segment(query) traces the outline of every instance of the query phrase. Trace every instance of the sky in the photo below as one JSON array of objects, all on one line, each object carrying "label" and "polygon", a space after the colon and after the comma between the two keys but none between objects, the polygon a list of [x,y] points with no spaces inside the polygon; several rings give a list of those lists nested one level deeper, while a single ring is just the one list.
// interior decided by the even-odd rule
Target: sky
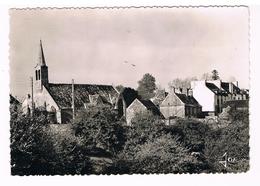
[{"label": "sky", "polygon": [[160,87],[167,89],[170,81],[176,78],[183,78],[196,76],[200,78],[202,74],[216,69],[223,81],[228,80],[231,76],[235,77],[241,88],[249,88],[249,60],[248,9],[243,7],[235,8],[228,7],[222,8],[213,7],[211,8],[144,8],[116,9],[58,9],[10,10],[10,49],[9,53],[10,65],[10,93],[22,99],[30,90],[30,76],[34,76],[34,68],[38,61],[40,39],[42,40],[46,63],[49,68],[49,82],[56,83],[70,83],[72,78],[78,83],[93,84],[108,84],[129,86],[134,88],[138,87],[138,82],[146,72],[153,75]]}]

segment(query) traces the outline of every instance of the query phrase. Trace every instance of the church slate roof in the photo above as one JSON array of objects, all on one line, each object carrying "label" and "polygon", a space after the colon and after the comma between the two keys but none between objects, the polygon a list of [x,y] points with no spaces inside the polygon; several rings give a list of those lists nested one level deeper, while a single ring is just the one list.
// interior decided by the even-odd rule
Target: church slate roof
[{"label": "church slate roof", "polygon": [[193,96],[188,96],[184,94],[175,93],[178,98],[185,104],[193,105],[196,106],[200,106],[200,105],[197,101]]},{"label": "church slate roof", "polygon": [[[113,104],[114,104],[118,95],[117,91],[115,90],[113,86],[109,85],[105,85],[85,84],[74,84],[75,98],[75,107],[78,108],[84,107],[84,103],[90,103],[90,99],[89,101],[90,95],[94,95],[93,96],[90,97],[97,97],[95,96],[98,95],[102,97],[102,101],[106,103]],[[72,84],[59,84],[49,83],[48,91],[54,100],[58,105],[61,108],[71,108],[72,98]]]}]

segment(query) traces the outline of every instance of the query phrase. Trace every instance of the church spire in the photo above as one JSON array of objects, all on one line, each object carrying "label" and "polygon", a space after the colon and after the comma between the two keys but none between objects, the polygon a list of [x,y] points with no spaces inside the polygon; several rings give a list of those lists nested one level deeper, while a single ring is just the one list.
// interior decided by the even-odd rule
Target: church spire
[{"label": "church spire", "polygon": [[39,65],[42,66],[46,66],[44,54],[42,45],[42,41],[40,39],[40,45],[39,58]]},{"label": "church spire", "polygon": [[48,66],[46,64],[43,50],[42,41],[40,40],[39,57],[37,63],[37,65],[35,67],[35,88],[36,92],[41,92],[43,89],[43,87],[48,88],[49,83],[48,76]]}]

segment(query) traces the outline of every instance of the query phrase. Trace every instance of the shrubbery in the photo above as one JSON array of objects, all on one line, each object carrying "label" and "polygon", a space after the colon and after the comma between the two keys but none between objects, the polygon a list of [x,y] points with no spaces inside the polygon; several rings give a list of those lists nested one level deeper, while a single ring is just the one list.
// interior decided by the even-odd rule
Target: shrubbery
[{"label": "shrubbery", "polygon": [[[50,132],[51,130],[45,115],[41,114],[31,117],[13,113],[11,119],[11,156],[12,174],[18,175],[41,174],[98,174],[102,173],[111,174],[154,173],[190,173],[213,172],[240,172],[249,170],[249,126],[248,113],[245,111],[229,110],[230,121],[228,125],[223,127],[212,127],[195,119],[176,119],[173,125],[165,125],[163,120],[149,112],[145,112],[138,114],[133,118],[131,126],[125,126],[123,121],[119,118],[114,110],[108,107],[94,107],[77,113],[76,118],[77,118],[72,127],[72,133],[64,138],[58,138]],[[228,162],[227,168],[218,162],[226,152],[227,157],[235,158],[234,162]],[[102,162],[99,167],[96,165]]]},{"label": "shrubbery", "polygon": [[50,130],[50,126],[45,124],[49,123],[48,122],[46,116],[43,114],[37,114],[31,118],[31,116],[19,115],[15,118],[11,118],[10,124],[11,126],[11,171],[12,175],[54,175],[58,174],[62,175],[67,174],[89,174],[92,170],[91,166],[89,162],[89,158],[84,154],[85,150],[84,146],[67,139],[61,140],[58,144],[55,140],[55,136],[51,136],[49,132]]}]

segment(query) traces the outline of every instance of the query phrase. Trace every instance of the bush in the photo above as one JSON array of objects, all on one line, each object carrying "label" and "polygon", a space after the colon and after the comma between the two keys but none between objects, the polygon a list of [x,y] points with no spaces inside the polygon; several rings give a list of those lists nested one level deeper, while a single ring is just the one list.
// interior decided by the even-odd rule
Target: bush
[{"label": "bush", "polygon": [[[231,110],[229,114],[231,119],[230,123],[225,127],[212,130],[206,137],[204,154],[207,161],[211,163],[214,168],[215,166],[214,172],[246,172],[249,168],[249,153],[249,124],[248,113],[244,111]],[[228,158],[235,158],[235,163],[228,162],[228,166],[226,168],[218,162],[223,159],[222,156],[226,153]]]},{"label": "bush", "polygon": [[205,124],[195,120],[189,119],[177,119],[176,123],[174,125],[166,126],[165,128],[166,132],[171,134],[173,136],[178,136],[180,141],[191,151],[189,152],[203,152],[204,148],[205,138],[211,129],[206,125]]},{"label": "bush", "polygon": [[34,167],[37,161],[41,161],[43,154],[51,150],[47,140],[44,139],[44,135],[43,131],[46,126],[46,118],[43,114],[37,117],[34,117],[19,115],[15,118],[11,118],[10,123],[11,132],[11,136],[10,140],[11,142],[10,146],[11,150],[11,167],[12,174],[33,174]]},{"label": "bush", "polygon": [[41,114],[33,116],[35,117],[19,115],[16,119],[12,118],[10,122],[11,126],[11,171],[12,175],[54,175],[58,174],[62,175],[67,174],[89,174],[92,169],[89,159],[85,154],[85,147],[81,145],[74,140],[68,138],[58,141],[56,137],[52,134],[50,134],[50,129],[49,125],[46,125],[47,121],[46,116]]},{"label": "bush", "polygon": [[[132,122],[132,126],[127,129],[127,139],[125,147],[119,156],[120,161],[117,165],[122,165],[122,161],[129,167],[123,166],[120,167],[124,174],[127,170],[130,173],[171,173],[194,172],[202,172],[208,168],[201,158],[191,155],[190,142],[195,143],[193,134],[200,133],[196,139],[198,141],[203,134],[204,130],[200,132],[197,131],[199,123],[191,128],[192,124],[188,123],[180,123],[175,126],[165,126],[162,120],[148,112],[144,112],[136,115]],[[179,138],[186,139],[185,143],[181,143]],[[185,137],[187,133],[187,140]]]},{"label": "bush", "polygon": [[83,140],[86,148],[90,149],[100,149],[100,152],[108,153],[112,156],[116,155],[118,151],[122,149],[124,142],[125,142],[124,129],[122,122],[118,117],[116,112],[110,108],[106,107],[102,107],[98,108],[96,107],[94,108],[90,108],[86,110],[79,112],[77,116],[76,115],[77,119],[73,127],[74,132],[75,130],[75,135]]}]

